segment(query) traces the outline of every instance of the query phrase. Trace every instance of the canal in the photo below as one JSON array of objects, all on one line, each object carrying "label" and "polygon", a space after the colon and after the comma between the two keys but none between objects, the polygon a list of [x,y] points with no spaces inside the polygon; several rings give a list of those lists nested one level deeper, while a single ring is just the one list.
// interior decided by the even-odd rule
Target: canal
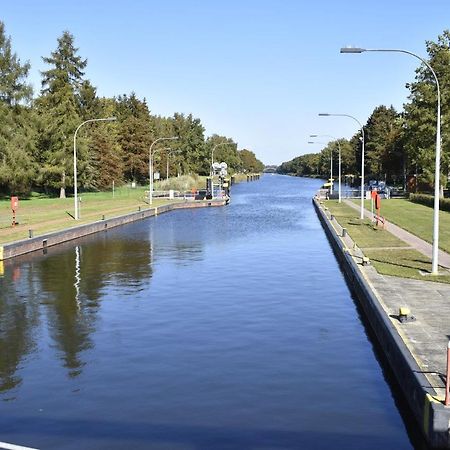
[{"label": "canal", "polygon": [[321,181],[266,174],[260,181],[234,186],[229,207],[176,211],[53,248],[46,255],[32,254],[7,263],[0,281],[0,441],[46,449],[371,449],[376,450],[425,448],[417,434],[395,386],[353,298],[310,202]]}]

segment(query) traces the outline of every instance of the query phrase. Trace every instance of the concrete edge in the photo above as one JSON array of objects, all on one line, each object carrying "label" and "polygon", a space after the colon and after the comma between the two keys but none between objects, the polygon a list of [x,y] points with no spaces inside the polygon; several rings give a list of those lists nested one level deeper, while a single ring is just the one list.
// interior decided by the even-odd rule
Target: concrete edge
[{"label": "concrete edge", "polygon": [[450,408],[446,408],[441,402],[435,399],[435,392],[410,352],[402,338],[381,305],[379,299],[366,281],[353,257],[345,250],[346,246],[336,232],[329,219],[317,200],[313,197],[313,203],[321,223],[349,282],[359,301],[364,311],[366,318],[375,334],[409,405],[419,425],[429,444],[436,448],[450,448]]},{"label": "concrete edge", "polygon": [[44,234],[31,238],[0,245],[0,261],[7,260],[28,253],[40,250],[45,250],[49,247],[92,234],[107,230],[122,225],[154,216],[174,210],[207,207],[225,206],[227,200],[201,200],[197,201],[182,202],[163,205],[158,207],[150,208],[98,221]]}]

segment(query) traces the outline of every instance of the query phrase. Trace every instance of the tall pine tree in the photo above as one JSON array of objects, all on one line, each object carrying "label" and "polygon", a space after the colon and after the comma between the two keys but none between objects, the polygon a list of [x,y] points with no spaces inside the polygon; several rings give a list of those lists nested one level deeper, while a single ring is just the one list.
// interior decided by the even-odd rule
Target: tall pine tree
[{"label": "tall pine tree", "polygon": [[[38,101],[38,108],[42,116],[43,128],[41,132],[40,148],[41,152],[42,181],[44,185],[53,188],[59,188],[61,199],[66,196],[66,187],[71,184],[71,178],[73,162],[72,141],[76,127],[81,124],[79,94],[83,81],[84,70],[87,64],[86,60],[77,55],[78,50],[74,45],[74,37],[66,30],[58,40],[58,48],[48,57],[44,57],[42,61],[51,66],[49,70],[42,72],[42,87],[41,96]],[[84,159],[80,158],[80,167]]]},{"label": "tall pine tree", "polygon": [[27,82],[27,78],[30,67],[29,63],[22,64],[17,55],[12,51],[11,38],[6,36],[4,24],[0,21],[0,161],[0,186],[11,194],[25,193],[29,191],[36,174],[36,165],[33,159],[35,140],[35,131],[33,127],[32,112],[28,106],[32,93],[31,87]]}]

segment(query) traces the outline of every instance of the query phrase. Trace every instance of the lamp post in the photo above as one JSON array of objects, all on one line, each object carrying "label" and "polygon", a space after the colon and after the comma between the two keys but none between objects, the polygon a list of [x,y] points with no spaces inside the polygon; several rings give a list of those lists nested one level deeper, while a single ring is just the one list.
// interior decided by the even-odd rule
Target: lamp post
[{"label": "lamp post", "polygon": [[341,148],[339,140],[334,137],[330,135],[320,135],[314,134],[309,136],[312,138],[319,137],[328,137],[332,139],[337,143],[338,147],[339,156],[338,157],[338,203],[341,203]]},{"label": "lamp post", "polygon": [[168,148],[163,149],[167,151],[166,166],[166,180],[170,179],[169,178],[169,157],[174,154],[179,152],[176,150],[174,150],[169,147],[166,147]]},{"label": "lamp post", "polygon": [[74,215],[75,221],[79,219],[78,191],[77,186],[77,157],[76,142],[77,134],[80,128],[84,125],[91,122],[110,121],[117,121],[116,117],[111,117],[107,118],[89,119],[81,123],[77,128],[74,134],[73,152],[73,156],[74,162],[73,160],[74,182]]},{"label": "lamp post", "polygon": [[433,226],[432,260],[432,269],[431,273],[434,275],[438,275],[438,265],[439,221],[439,206],[440,184],[440,165],[441,143],[441,112],[440,85],[436,73],[428,62],[420,56],[412,52],[401,49],[371,49],[347,47],[339,49],[341,53],[381,52],[402,53],[412,56],[420,60],[430,71],[435,79],[437,91],[437,122],[435,160],[435,178],[434,201]]},{"label": "lamp post", "polygon": [[[330,185],[331,183],[330,190],[330,194],[334,193],[333,192],[333,152],[331,148],[330,151]],[[317,144],[326,145],[326,143],[313,141],[308,141],[308,144]],[[318,135],[310,135],[310,137],[318,137]]]},{"label": "lamp post", "polygon": [[361,198],[360,219],[362,220],[364,217],[364,167],[365,145],[365,141],[364,128],[360,121],[354,117],[350,115],[346,114],[337,114],[323,113],[319,113],[318,116],[330,116],[347,117],[352,119],[359,124],[362,136],[362,145],[361,168]]},{"label": "lamp post", "polygon": [[155,144],[161,141],[166,140],[176,140],[180,138],[176,137],[162,137],[155,140],[151,145],[149,151],[149,179],[150,177],[149,184],[149,204],[152,205],[153,180],[153,155],[154,151],[153,148]]}]

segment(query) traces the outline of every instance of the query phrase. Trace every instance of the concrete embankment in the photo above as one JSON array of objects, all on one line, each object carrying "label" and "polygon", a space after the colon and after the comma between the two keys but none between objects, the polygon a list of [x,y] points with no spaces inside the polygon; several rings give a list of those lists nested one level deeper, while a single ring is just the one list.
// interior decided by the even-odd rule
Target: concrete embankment
[{"label": "concrete embankment", "polygon": [[112,218],[110,218],[50,233],[45,234],[31,238],[13,242],[0,246],[0,261],[5,260],[34,251],[45,251],[49,247],[95,233],[101,232],[122,225],[174,210],[180,209],[225,206],[226,200],[205,200],[203,201],[188,201],[169,204],[158,207],[146,209]]},{"label": "concrete embankment", "polygon": [[[442,370],[427,367],[417,355],[423,349],[415,348],[416,340],[410,338],[415,331],[404,328],[393,313],[395,305],[380,294],[381,290],[378,275],[372,266],[363,266],[363,253],[354,246],[350,237],[321,203],[316,199],[312,200],[319,218],[352,289],[356,294],[367,319],[377,338],[388,362],[419,425],[429,444],[435,448],[450,448],[450,408],[443,405],[443,385],[442,378],[446,377]],[[411,325],[421,332],[425,331],[426,324],[420,322],[420,316],[415,324]],[[445,350],[442,348],[442,359],[445,359]],[[389,279],[384,279],[384,283],[389,283]],[[425,348],[425,353],[432,350]]]}]

